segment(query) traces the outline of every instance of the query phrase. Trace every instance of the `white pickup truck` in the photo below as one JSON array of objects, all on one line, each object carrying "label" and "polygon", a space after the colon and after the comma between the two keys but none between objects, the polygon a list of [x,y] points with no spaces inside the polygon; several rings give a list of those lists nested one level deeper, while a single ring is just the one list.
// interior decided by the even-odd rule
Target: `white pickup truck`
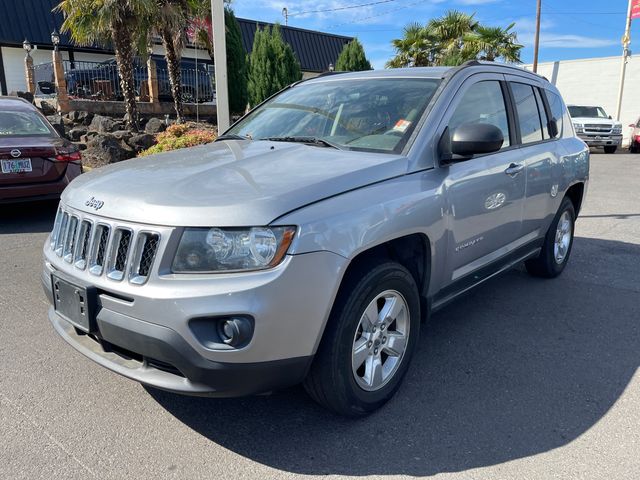
[{"label": "white pickup truck", "polygon": [[618,147],[621,147],[623,138],[621,122],[614,121],[605,111],[602,107],[596,106],[568,105],[568,109],[571,117],[576,134],[590,147],[603,147],[606,153],[614,153]]}]

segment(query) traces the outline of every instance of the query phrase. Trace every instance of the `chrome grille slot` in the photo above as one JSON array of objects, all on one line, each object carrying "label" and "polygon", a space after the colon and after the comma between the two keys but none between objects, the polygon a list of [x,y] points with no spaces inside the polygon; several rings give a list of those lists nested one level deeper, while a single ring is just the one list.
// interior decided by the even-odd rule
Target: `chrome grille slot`
[{"label": "chrome grille slot", "polygon": [[74,256],[74,263],[77,268],[84,270],[86,267],[90,244],[92,231],[92,226],[91,222],[87,220],[83,220],[80,225],[77,243]]},{"label": "chrome grille slot", "polygon": [[130,230],[120,228],[115,230],[111,243],[111,246],[109,252],[108,270],[107,275],[110,279],[119,281],[123,279],[126,268],[129,251],[132,237],[132,233]]},{"label": "chrome grille slot", "polygon": [[135,255],[132,264],[132,268],[130,278],[131,283],[137,284],[141,284],[145,283],[148,277],[154,260],[156,255],[159,242],[159,235],[154,233],[144,232],[139,234],[136,244]]},{"label": "chrome grille slot", "polygon": [[78,223],[78,217],[74,216],[71,216],[68,222],[67,234],[66,232],[63,248],[63,258],[66,262],[71,263],[73,258],[74,247],[76,243],[76,239]]},{"label": "chrome grille slot", "polygon": [[50,238],[50,249],[65,262],[80,270],[87,270],[94,276],[106,276],[109,280],[122,281],[126,278],[132,284],[141,285],[147,282],[160,245],[161,234],[155,231],[143,230],[144,226],[137,226],[128,222],[121,223],[82,212],[66,209],[62,204],[58,209]]},{"label": "chrome grille slot", "polygon": [[54,249],[56,254],[61,257],[63,250],[63,245],[66,237],[69,217],[68,213],[64,212],[61,219],[59,232],[56,238],[55,247]]},{"label": "chrome grille slot", "polygon": [[63,214],[61,208],[58,208],[55,219],[53,228],[50,239],[50,244],[51,248],[55,250],[56,243],[58,238],[60,234],[60,229],[62,217]]},{"label": "chrome grille slot", "polygon": [[104,263],[109,239],[110,227],[103,224],[97,224],[93,242],[91,249],[90,259],[90,266],[89,271],[95,275],[102,275],[104,268]]}]

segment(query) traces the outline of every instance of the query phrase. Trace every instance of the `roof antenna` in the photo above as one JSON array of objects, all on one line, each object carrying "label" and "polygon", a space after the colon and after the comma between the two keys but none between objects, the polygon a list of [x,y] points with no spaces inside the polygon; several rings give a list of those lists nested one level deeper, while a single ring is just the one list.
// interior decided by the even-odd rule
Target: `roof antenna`
[{"label": "roof antenna", "polygon": [[282,10],[282,14],[285,20],[285,26],[288,26],[288,16],[289,18],[288,8],[286,7],[285,6]]}]

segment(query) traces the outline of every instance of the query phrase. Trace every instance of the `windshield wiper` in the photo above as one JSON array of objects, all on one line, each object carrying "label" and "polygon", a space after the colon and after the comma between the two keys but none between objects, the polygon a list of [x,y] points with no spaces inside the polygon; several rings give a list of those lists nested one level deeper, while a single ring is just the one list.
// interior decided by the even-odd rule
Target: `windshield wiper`
[{"label": "windshield wiper", "polygon": [[225,134],[218,137],[217,137],[215,141],[228,140],[250,140],[252,139],[248,137],[235,134]]},{"label": "windshield wiper", "polygon": [[271,137],[261,138],[260,140],[272,141],[279,142],[285,142],[302,143],[325,147],[329,147],[334,148],[342,151],[344,147],[340,145],[325,139],[316,137],[308,136],[285,136],[283,137]]}]

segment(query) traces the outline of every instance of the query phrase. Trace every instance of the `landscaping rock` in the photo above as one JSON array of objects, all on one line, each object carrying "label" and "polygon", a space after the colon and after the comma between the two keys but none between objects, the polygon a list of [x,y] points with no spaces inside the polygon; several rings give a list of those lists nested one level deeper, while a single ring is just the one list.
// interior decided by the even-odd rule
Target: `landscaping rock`
[{"label": "landscaping rock", "polygon": [[126,141],[134,134],[128,130],[117,130],[112,133],[113,137],[120,141],[128,142]]},{"label": "landscaping rock", "polygon": [[76,120],[79,123],[85,126],[89,126],[94,118],[94,114],[90,112],[82,111],[80,113],[79,111]]},{"label": "landscaping rock", "polygon": [[88,131],[85,135],[81,136],[80,140],[85,143],[88,143],[90,140],[98,135],[100,135],[96,132],[92,131]]},{"label": "landscaping rock", "polygon": [[87,149],[87,145],[85,143],[79,142],[74,142],[74,146],[75,144],[77,146],[79,150],[83,151]]},{"label": "landscaping rock", "polygon": [[42,113],[46,116],[49,116],[54,115],[57,113],[55,108],[46,102],[42,101],[40,104],[40,109]]},{"label": "landscaping rock", "polygon": [[112,132],[118,129],[116,123],[112,118],[104,116],[99,115],[95,115],[92,120],[90,124],[89,129],[100,133]]},{"label": "landscaping rock", "polygon": [[85,127],[76,127],[72,129],[71,129],[68,134],[69,139],[75,142],[81,140],[83,136],[87,135],[87,128]]},{"label": "landscaping rock", "polygon": [[89,166],[100,166],[118,162],[131,158],[136,154],[131,149],[122,145],[122,143],[112,136],[102,134],[96,136],[89,141],[86,149],[83,155]]},{"label": "landscaping rock", "polygon": [[136,135],[132,136],[127,142],[132,149],[138,153],[151,147],[156,143],[154,135],[146,133]]},{"label": "landscaping rock", "polygon": [[46,117],[49,122],[53,125],[61,125],[62,127],[63,123],[62,116],[57,114],[53,114],[55,115],[50,115]]},{"label": "landscaping rock", "polygon": [[145,127],[145,132],[151,134],[156,134],[162,132],[166,130],[166,126],[164,122],[156,117],[149,119]]}]

